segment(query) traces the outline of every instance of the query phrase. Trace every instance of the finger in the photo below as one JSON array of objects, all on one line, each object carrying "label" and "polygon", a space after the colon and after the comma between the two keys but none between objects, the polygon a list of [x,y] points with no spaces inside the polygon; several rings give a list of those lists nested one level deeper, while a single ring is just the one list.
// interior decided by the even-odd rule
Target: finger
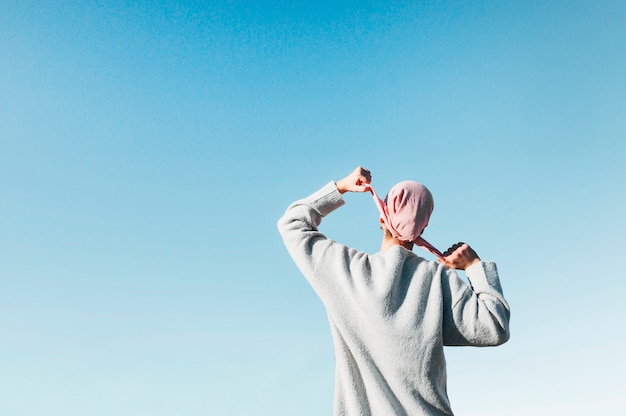
[{"label": "finger", "polygon": [[448,248],[444,253],[444,254],[446,257],[450,255],[459,247],[458,244],[454,244]]},{"label": "finger", "polygon": [[463,242],[459,242],[455,244],[450,248],[451,252],[457,251],[458,250],[463,247],[464,243]]}]

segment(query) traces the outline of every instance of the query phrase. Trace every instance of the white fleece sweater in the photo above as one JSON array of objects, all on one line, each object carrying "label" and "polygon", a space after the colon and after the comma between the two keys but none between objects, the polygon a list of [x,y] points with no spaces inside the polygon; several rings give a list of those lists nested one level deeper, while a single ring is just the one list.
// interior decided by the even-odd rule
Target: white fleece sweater
[{"label": "white fleece sweater", "polygon": [[290,255],[322,301],[327,311],[333,337],[336,360],[334,415],[374,416],[415,415],[452,415],[446,389],[446,367],[443,345],[470,345],[477,346],[500,345],[508,340],[509,307],[503,296],[495,264],[488,262],[477,263],[466,270],[471,286],[460,279],[456,272],[434,261],[427,261],[399,245],[372,255],[342,245],[325,237],[318,229],[323,217],[345,203],[335,184],[331,182],[307,198],[294,202],[279,221],[278,227]]}]

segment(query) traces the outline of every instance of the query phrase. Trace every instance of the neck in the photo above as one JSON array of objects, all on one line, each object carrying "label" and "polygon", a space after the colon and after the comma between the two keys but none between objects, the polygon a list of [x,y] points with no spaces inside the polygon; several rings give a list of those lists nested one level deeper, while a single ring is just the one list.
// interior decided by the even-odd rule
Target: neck
[{"label": "neck", "polygon": [[413,248],[414,243],[410,242],[405,242],[391,236],[383,236],[383,239],[381,245],[381,251],[383,251],[398,245],[403,247],[409,250],[410,252]]}]

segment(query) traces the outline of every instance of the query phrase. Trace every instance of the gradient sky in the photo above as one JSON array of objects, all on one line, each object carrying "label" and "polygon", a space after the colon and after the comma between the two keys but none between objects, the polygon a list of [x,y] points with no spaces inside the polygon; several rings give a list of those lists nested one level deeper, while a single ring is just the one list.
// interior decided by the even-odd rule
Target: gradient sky
[{"label": "gradient sky", "polygon": [[[511,340],[499,348],[447,348],[450,400],[458,415],[572,415],[613,414],[626,406],[625,280],[619,267],[626,258],[626,3],[622,1],[273,1],[0,1],[0,414],[10,416],[331,415],[334,355],[324,309],[286,253],[275,226],[287,205],[362,165],[373,171],[373,184],[382,195],[399,180],[415,179],[429,186],[437,203],[425,237],[442,250],[460,240],[469,242],[483,259],[497,261],[505,294],[512,307]],[[327,218],[320,229],[332,238],[371,253],[380,243],[376,209],[368,195],[347,194],[345,206]]]}]

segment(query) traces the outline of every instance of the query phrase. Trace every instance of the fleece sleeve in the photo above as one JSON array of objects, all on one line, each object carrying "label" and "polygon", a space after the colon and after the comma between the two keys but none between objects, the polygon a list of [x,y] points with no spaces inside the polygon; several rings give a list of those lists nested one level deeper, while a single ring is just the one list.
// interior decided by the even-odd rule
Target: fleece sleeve
[{"label": "fleece sleeve", "polygon": [[351,263],[356,251],[327,238],[317,230],[323,217],[343,205],[344,201],[334,182],[330,182],[322,188],[308,197],[292,203],[278,222],[278,228],[287,249],[295,263],[325,304],[331,298],[337,296],[341,286],[349,284]]},{"label": "fleece sleeve", "polygon": [[470,346],[493,346],[502,344],[509,339],[509,330],[510,308],[503,295],[495,262],[479,262],[467,268],[465,271],[471,284],[464,283],[453,270],[449,270],[446,277],[450,308],[445,312],[443,333],[445,345]]}]

